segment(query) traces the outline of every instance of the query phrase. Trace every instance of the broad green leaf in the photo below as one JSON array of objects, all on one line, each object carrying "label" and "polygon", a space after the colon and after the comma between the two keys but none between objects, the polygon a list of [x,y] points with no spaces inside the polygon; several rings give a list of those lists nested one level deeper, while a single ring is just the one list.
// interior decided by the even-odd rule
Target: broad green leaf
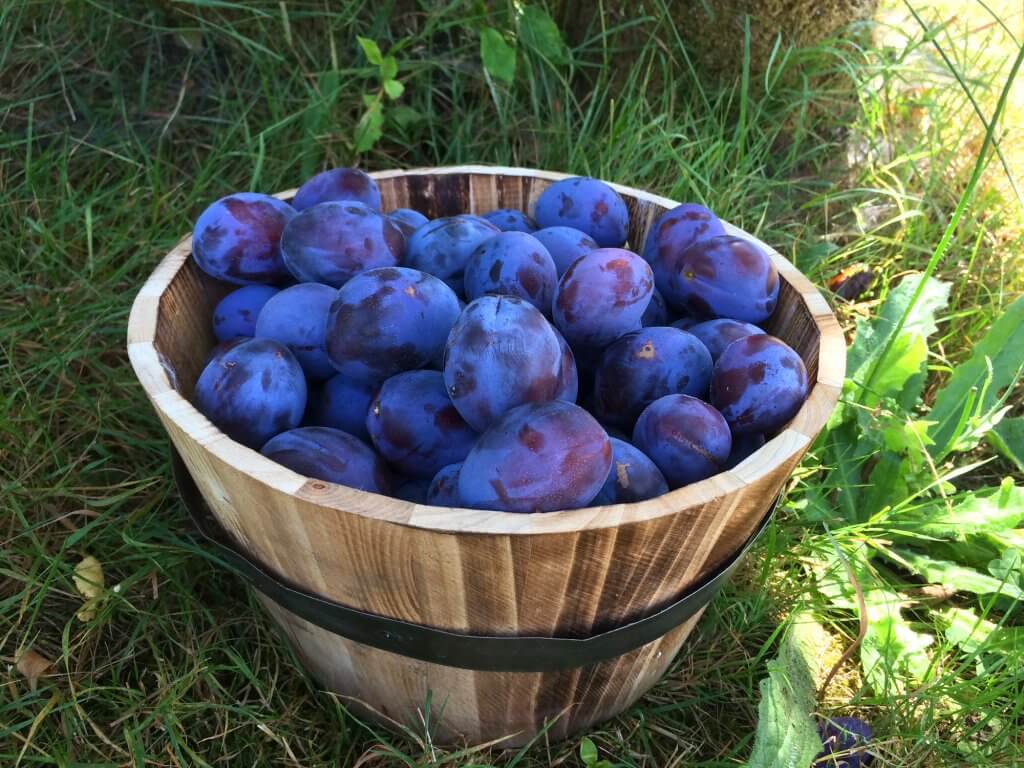
[{"label": "broad green leaf", "polygon": [[[913,358],[920,356],[920,346],[915,345],[914,339],[919,338],[923,343],[936,329],[936,316],[948,303],[950,285],[929,277],[920,298],[911,311],[897,339],[890,348],[885,360],[878,360],[914,294],[923,276],[912,275],[907,277],[889,293],[882,305],[876,318],[858,322],[855,338],[848,354],[848,376],[857,383],[866,384],[865,379],[874,371],[875,380],[871,386],[877,393],[864,393],[862,397],[877,398],[877,394],[893,394],[902,391],[892,389],[898,382],[902,388],[920,370],[920,366],[908,375],[906,371]],[[890,388],[887,393],[879,389],[879,377],[885,377],[881,383]],[[889,369],[894,366],[898,368],[898,375],[888,376]]]},{"label": "broad green leaf", "polygon": [[383,86],[385,93],[392,99],[398,99],[404,92],[404,86],[399,81],[393,80],[385,80]]},{"label": "broad green leaf", "polygon": [[[872,391],[863,397],[861,401],[870,406],[877,404],[881,397],[903,395],[909,381],[924,368],[927,356],[927,344],[923,336],[908,332],[904,329],[889,350],[884,361],[880,363],[873,380]],[[912,394],[914,402],[920,395],[920,389]]]},{"label": "broad green leaf", "polygon": [[396,123],[399,127],[404,129],[413,124],[423,120],[423,115],[413,108],[403,105],[398,105],[388,110],[388,117]]},{"label": "broad green leaf", "polygon": [[1010,548],[1024,551],[1024,529],[1006,529],[999,531],[989,531],[984,535],[984,539],[989,542],[1002,549]]},{"label": "broad green leaf", "polygon": [[865,599],[868,617],[868,629],[861,648],[861,666],[867,681],[877,693],[882,695],[904,691],[912,681],[924,681],[931,667],[927,649],[933,642],[932,636],[915,630],[902,616],[901,609],[904,599],[901,595],[883,587],[865,592]]},{"label": "broad green leaf", "polygon": [[374,101],[367,109],[357,125],[355,133],[355,151],[361,153],[370,150],[382,136],[383,128],[383,107],[379,101]]},{"label": "broad green leaf", "polygon": [[384,58],[380,65],[381,78],[385,81],[392,80],[397,76],[398,66],[396,58],[389,55]]},{"label": "broad green leaf", "polygon": [[596,746],[591,739],[587,737],[582,737],[580,744],[579,753],[581,761],[588,767],[597,762],[598,758],[598,751]]},{"label": "broad green leaf", "polygon": [[768,663],[769,676],[759,683],[760,698],[758,709],[758,721],[749,768],[784,768],[810,765],[822,748],[814,717],[816,686],[813,670],[819,668],[821,655],[828,646],[828,638],[823,629],[808,615],[798,615],[781,643],[778,657]]},{"label": "broad green leaf", "polygon": [[952,590],[968,592],[981,595],[999,594],[1015,599],[1024,598],[1024,592],[1015,583],[1002,580],[980,572],[973,568],[963,566],[956,562],[934,558],[908,549],[895,548],[882,552],[928,582],[939,584]]},{"label": "broad green leaf", "polygon": [[[863,559],[863,549],[847,555],[863,592],[868,628],[860,652],[861,665],[865,678],[878,694],[895,693],[905,690],[912,682],[925,680],[930,667],[930,661],[926,650],[933,641],[933,636],[916,631],[903,617],[901,611],[905,598],[879,579]],[[861,605],[849,581],[846,568],[833,553],[813,567],[818,590],[836,607],[858,613]]]},{"label": "broad green leaf", "polygon": [[373,40],[360,36],[356,37],[369,63],[380,66],[383,59],[382,54],[377,43]]},{"label": "broad green leaf", "polygon": [[513,82],[515,74],[516,54],[515,48],[509,45],[498,31],[489,27],[483,27],[480,32],[480,43],[481,57],[484,67],[491,76],[508,83]]},{"label": "broad green leaf", "polygon": [[1016,465],[1018,469],[1024,472],[1024,416],[1002,420],[986,436],[990,444],[1001,454]]},{"label": "broad green leaf", "polygon": [[835,505],[842,518],[851,523],[866,519],[860,500],[863,490],[862,469],[870,455],[858,450],[859,432],[856,420],[849,420],[832,429],[829,433],[824,462],[833,468],[828,477],[828,484],[835,488]]},{"label": "broad green leaf", "polygon": [[937,394],[928,419],[937,423],[931,432],[935,445],[931,451],[934,456],[945,456],[957,440],[965,404],[973,399],[977,401],[974,406],[975,413],[982,414],[994,407],[998,400],[1000,391],[1011,385],[1024,365],[1024,297],[1020,297],[1010,305],[973,349],[971,357],[956,368],[947,383]]},{"label": "broad green leaf", "polygon": [[992,653],[1024,653],[1024,627],[1003,627],[979,617],[973,611],[957,608],[950,608],[937,614],[946,626],[944,634],[947,641],[960,647],[967,653],[987,652]]},{"label": "broad green leaf", "polygon": [[1000,486],[967,493],[949,508],[942,501],[915,510],[910,519],[921,524],[914,529],[926,535],[964,541],[967,536],[1012,529],[1024,522],[1024,488],[1017,487],[1011,478],[1004,478]]},{"label": "broad green leaf", "polygon": [[988,565],[988,571],[996,578],[1009,583],[1020,585],[1024,574],[1024,556],[1019,548],[1006,548],[1001,553],[1000,557],[991,561]]},{"label": "broad green leaf", "polygon": [[883,439],[886,446],[890,451],[901,453],[919,453],[922,448],[931,444],[931,440],[927,433],[931,422],[918,420],[908,420],[908,421],[892,423],[883,430]]},{"label": "broad green leaf", "polygon": [[862,491],[862,516],[868,517],[874,515],[886,506],[895,504],[907,498],[911,494],[905,477],[906,468],[903,460],[897,455],[887,452],[882,452],[868,479],[867,487]]},{"label": "broad green leaf", "polygon": [[526,45],[554,63],[563,64],[568,61],[568,51],[557,25],[543,7],[532,5],[524,6],[520,20],[520,32],[521,38]]}]

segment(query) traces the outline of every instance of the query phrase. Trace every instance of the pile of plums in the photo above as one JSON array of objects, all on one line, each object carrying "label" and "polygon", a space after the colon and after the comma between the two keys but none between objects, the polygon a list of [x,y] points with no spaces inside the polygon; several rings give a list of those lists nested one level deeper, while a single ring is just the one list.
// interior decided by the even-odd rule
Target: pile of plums
[{"label": "pile of plums", "polygon": [[628,210],[614,189],[593,178],[568,178],[544,189],[532,215],[509,209],[432,219],[408,208],[383,212],[376,182],[359,170],[342,168],[319,173],[301,187],[290,204],[264,194],[236,193],[210,204],[194,224],[193,253],[197,265],[212,277],[241,286],[226,295],[213,312],[213,331],[218,341],[195,386],[194,405],[229,437],[306,476],[421,503],[512,512],[537,512],[641,501],[727,470],[751,454],[798,412],[809,390],[805,366],[797,352],[759,327],[775,310],[781,281],[767,253],[753,241],[728,234],[717,216],[699,204],[681,204],[654,221],[644,242],[627,251]]}]

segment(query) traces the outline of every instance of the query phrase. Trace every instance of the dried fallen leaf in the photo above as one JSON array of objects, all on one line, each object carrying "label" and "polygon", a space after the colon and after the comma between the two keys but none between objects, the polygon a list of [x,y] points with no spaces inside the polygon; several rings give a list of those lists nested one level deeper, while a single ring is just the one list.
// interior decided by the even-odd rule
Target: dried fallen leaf
[{"label": "dried fallen leaf", "polygon": [[52,667],[52,662],[31,648],[19,657],[16,663],[16,668],[19,673],[25,677],[31,690],[34,691],[38,688],[38,680],[43,675]]},{"label": "dried fallen leaf", "polygon": [[94,556],[86,555],[75,567],[73,579],[76,588],[86,599],[83,605],[76,614],[77,618],[82,621],[90,621],[95,614],[96,605],[104,591],[105,582],[101,563]]}]

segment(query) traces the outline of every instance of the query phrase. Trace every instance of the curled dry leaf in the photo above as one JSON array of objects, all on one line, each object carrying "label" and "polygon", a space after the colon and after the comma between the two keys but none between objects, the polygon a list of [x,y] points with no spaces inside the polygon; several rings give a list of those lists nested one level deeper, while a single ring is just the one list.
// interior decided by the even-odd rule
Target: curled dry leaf
[{"label": "curled dry leaf", "polygon": [[36,690],[38,686],[38,680],[43,675],[52,667],[52,662],[48,659],[36,651],[30,648],[23,653],[18,659],[16,663],[16,668],[19,673],[25,677],[32,691]]},{"label": "curled dry leaf", "polygon": [[73,579],[76,589],[86,598],[83,605],[76,614],[77,618],[82,621],[90,621],[95,614],[96,606],[104,591],[104,576],[101,563],[94,557],[87,554],[75,567]]}]

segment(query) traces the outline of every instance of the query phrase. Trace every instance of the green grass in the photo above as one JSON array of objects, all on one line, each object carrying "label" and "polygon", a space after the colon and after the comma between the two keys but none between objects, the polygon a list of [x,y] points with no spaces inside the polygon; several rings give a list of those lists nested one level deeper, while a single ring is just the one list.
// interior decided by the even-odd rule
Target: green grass
[{"label": "green grass", "polygon": [[[437,750],[417,727],[397,736],[357,720],[302,672],[272,624],[240,583],[200,556],[170,482],[166,440],[128,365],[123,343],[128,307],[146,275],[210,200],[237,189],[280,190],[325,166],[357,162],[370,169],[475,162],[531,166],[593,175],[701,203],[776,246],[821,285],[839,269],[863,262],[879,275],[874,287],[858,304],[835,303],[844,325],[871,314],[897,277],[928,264],[968,182],[985,130],[961,82],[990,116],[1011,64],[984,55],[989,45],[1006,44],[1008,32],[996,24],[967,36],[919,8],[927,29],[908,24],[878,45],[836,42],[783,56],[763,80],[713,85],[700,81],[659,5],[629,24],[643,48],[619,49],[629,37],[597,26],[563,67],[521,50],[517,81],[511,89],[481,73],[474,27],[485,18],[477,6],[459,2],[393,22],[386,6],[349,0],[334,4],[86,1],[62,4],[11,2],[0,5],[0,426],[0,499],[0,656],[10,666],[30,647],[55,663],[34,692],[14,668],[0,689],[0,765],[34,765],[577,765],[576,743],[535,745],[525,752]],[[830,557],[831,539],[802,503],[822,489],[824,470],[811,455],[795,481],[788,506],[725,595],[714,603],[664,680],[628,712],[590,734],[603,756],[630,766],[732,766],[749,757],[756,722],[758,687],[788,614],[811,608],[834,636],[833,663],[857,635],[856,615],[836,609],[808,584],[811,566]],[[929,651],[936,673],[928,683],[882,694],[863,684],[854,654],[819,703],[822,714],[859,714],[873,722],[883,765],[1010,765],[1021,759],[1022,652],[980,675],[973,655],[940,639]],[[977,339],[1022,289],[1020,208],[994,159],[935,268],[953,292],[931,346],[926,400],[971,351],[962,338]],[[386,122],[383,141],[363,157],[353,153],[353,129],[377,75],[357,53],[356,34],[395,44],[407,105],[421,116],[411,123]],[[86,553],[102,562],[107,589],[93,619],[81,620],[72,569]],[[1014,469],[982,448],[935,469],[942,475],[978,459],[989,462],[956,481],[960,488],[991,486]],[[916,622],[936,633],[935,610],[957,605],[984,610],[961,594],[930,605],[913,576],[897,570]],[[898,519],[834,530],[843,548],[891,535]],[[992,603],[989,620],[1020,624],[1019,607]]]}]

